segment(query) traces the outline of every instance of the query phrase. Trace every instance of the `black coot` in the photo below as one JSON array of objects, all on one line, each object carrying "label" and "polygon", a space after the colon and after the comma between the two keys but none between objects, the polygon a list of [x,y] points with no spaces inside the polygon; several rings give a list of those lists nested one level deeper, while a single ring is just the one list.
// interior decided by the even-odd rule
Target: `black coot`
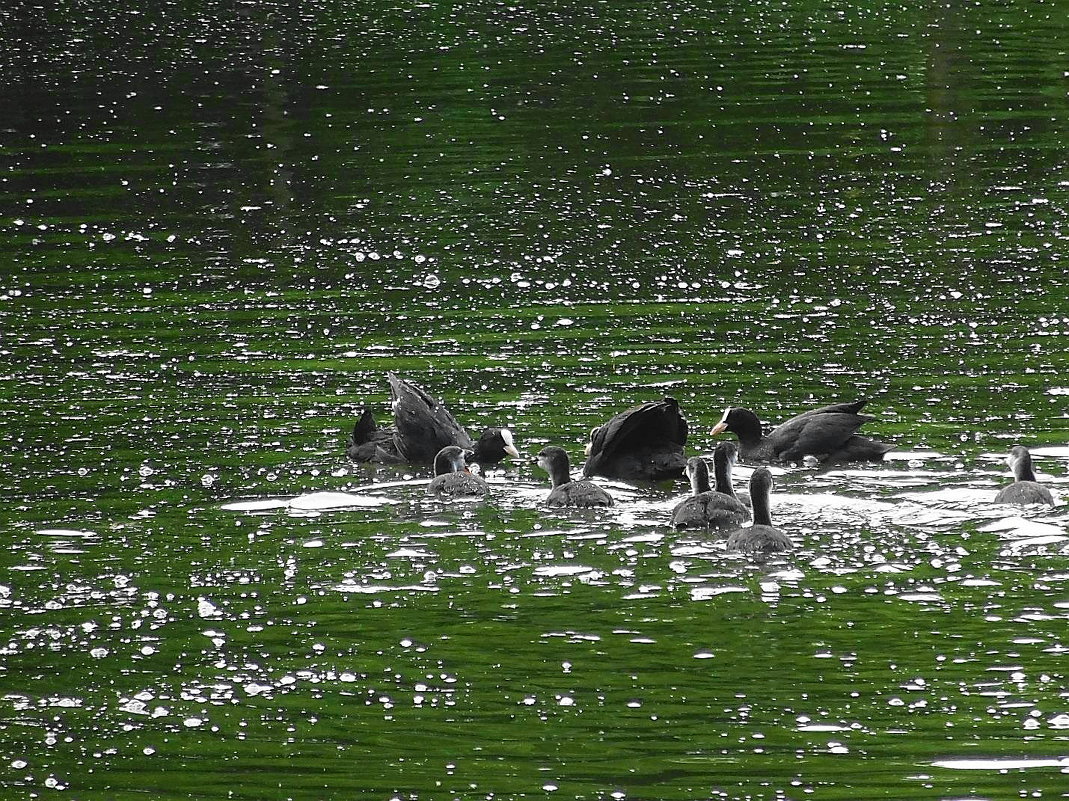
[{"label": "black coot", "polygon": [[473,443],[468,433],[456,420],[443,403],[412,382],[403,379],[391,372],[388,376],[394,425],[387,428],[378,428],[370,410],[364,410],[350,437],[347,453],[350,459],[361,462],[406,463],[417,465],[431,465],[438,452],[448,444],[476,452],[472,460],[485,465],[496,464],[508,456],[519,457],[510,430],[501,428],[487,428],[477,443]]},{"label": "black coot", "polygon": [[686,464],[684,449],[688,434],[688,427],[674,398],[667,397],[662,400],[643,403],[616,415],[607,422],[592,431],[583,474],[588,477],[596,475],[619,479],[656,481],[682,477]]},{"label": "black coot", "polygon": [[752,473],[749,484],[751,501],[753,506],[753,525],[737,529],[728,536],[727,548],[750,553],[772,553],[785,551],[792,548],[791,540],[784,532],[771,524],[770,507],[770,493],[773,482],[771,472],[765,467],[760,467]]},{"label": "black coot", "polygon": [[739,526],[750,517],[749,511],[735,496],[731,487],[731,469],[736,449],[734,443],[720,442],[715,449],[713,456],[717,487],[726,487],[729,492],[711,489],[709,471],[705,460],[699,457],[693,457],[687,461],[686,471],[691,483],[692,495],[677,504],[672,513],[671,524],[677,529],[730,529]]},{"label": "black coot", "polygon": [[388,376],[391,393],[391,406],[394,417],[394,440],[398,453],[410,464],[432,464],[439,451],[448,445],[455,445],[465,450],[472,450],[474,444],[465,429],[461,427],[443,403],[412,382],[403,379],[391,372]]},{"label": "black coot", "polygon": [[1001,489],[996,496],[995,502],[999,503],[1027,505],[1032,504],[1054,505],[1054,499],[1049,489],[1036,481],[1036,477],[1032,465],[1031,454],[1025,446],[1015,445],[1011,449],[1007,462],[1015,478],[1014,482]]},{"label": "black coot", "polygon": [[346,454],[352,460],[357,462],[404,463],[404,459],[397,451],[394,441],[394,428],[383,429],[378,427],[370,409],[364,409],[356,423],[349,439]]},{"label": "black coot", "polygon": [[753,412],[742,408],[729,408],[711,432],[715,435],[727,430],[737,434],[742,458],[749,461],[801,461],[810,456],[820,462],[880,461],[893,447],[861,436],[856,433],[863,424],[876,418],[859,413],[867,401],[862,400],[852,403],[833,404],[799,414],[771,430],[767,435],[763,435],[760,421]]},{"label": "black coot", "polygon": [[452,497],[484,496],[488,494],[489,488],[485,480],[467,471],[467,460],[474,454],[454,445],[450,445],[441,449],[436,456],[434,462],[435,478],[428,484],[427,494]]},{"label": "black coot", "polygon": [[550,475],[552,489],[546,500],[547,504],[553,506],[598,507],[607,507],[613,505],[612,497],[602,488],[587,480],[571,480],[569,459],[567,454],[561,447],[547,446],[540,451],[535,462]]}]

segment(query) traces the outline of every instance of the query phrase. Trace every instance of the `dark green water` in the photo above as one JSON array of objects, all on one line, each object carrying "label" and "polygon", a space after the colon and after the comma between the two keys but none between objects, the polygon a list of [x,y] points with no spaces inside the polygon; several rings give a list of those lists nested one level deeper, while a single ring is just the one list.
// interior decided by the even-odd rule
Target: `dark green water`
[{"label": "dark green water", "polygon": [[[0,414],[4,549],[0,564],[0,796],[31,799],[492,799],[987,799],[1064,797],[1069,769],[1069,540],[1065,508],[1013,510],[991,504],[1011,443],[1031,445],[1043,481],[1064,494],[1069,483],[1068,77],[1069,17],[1059,2],[908,8],[892,4],[570,4],[169,3],[65,2],[0,10]],[[778,469],[772,515],[799,545],[789,557],[760,565],[664,524],[685,487],[609,485],[618,506],[600,514],[541,509],[546,477],[526,462],[492,477],[492,500],[444,505],[424,499],[422,475],[346,463],[344,437],[365,402],[387,416],[386,370],[395,370],[442,397],[469,428],[508,423],[526,455],[554,442],[580,460],[587,431],[624,407],[672,393],[692,423],[691,453],[708,453],[724,406],[747,405],[771,422],[832,399],[870,398],[870,434],[897,446],[885,465]]]}]

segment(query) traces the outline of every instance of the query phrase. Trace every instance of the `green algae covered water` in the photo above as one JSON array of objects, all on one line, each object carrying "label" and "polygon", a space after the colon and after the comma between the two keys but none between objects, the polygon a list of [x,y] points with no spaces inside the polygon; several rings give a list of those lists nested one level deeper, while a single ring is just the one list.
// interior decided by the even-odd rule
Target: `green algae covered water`
[{"label": "green algae covered water", "polygon": [[[579,4],[163,3],[68,3],[0,11],[0,423],[4,548],[0,563],[0,794],[15,799],[987,799],[1064,797],[1069,769],[1069,691],[1066,677],[1069,553],[1066,507],[1013,509],[991,504],[1013,443],[1031,446],[1041,481],[1069,498],[1066,18],[1056,2],[913,9],[886,4]],[[439,395],[469,429],[508,424],[526,458],[556,443],[579,465],[589,430],[630,405],[672,394],[692,425],[688,453],[709,455],[724,407],[746,405],[770,423],[829,401],[869,397],[867,433],[896,447],[882,465],[778,466],[772,518],[797,544],[789,556],[756,562],[725,551],[722,541],[665,526],[684,482],[645,486],[605,482],[618,501],[611,511],[571,512],[541,508],[548,480],[525,458],[492,472],[489,501],[445,504],[426,499],[422,471],[349,464],[344,441],[362,407],[387,421],[389,369]]]}]

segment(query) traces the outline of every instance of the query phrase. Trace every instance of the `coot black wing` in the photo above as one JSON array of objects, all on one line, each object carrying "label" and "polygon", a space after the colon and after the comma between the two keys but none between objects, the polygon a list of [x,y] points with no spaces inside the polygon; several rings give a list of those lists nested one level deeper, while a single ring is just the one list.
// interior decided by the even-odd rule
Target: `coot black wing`
[{"label": "coot black wing", "polygon": [[851,402],[836,403],[803,412],[787,421],[788,423],[792,420],[811,415],[839,413],[852,414],[859,414],[867,403],[866,399]]},{"label": "coot black wing", "polygon": [[810,412],[793,418],[779,425],[768,434],[767,439],[772,448],[775,458],[789,461],[802,459],[808,455],[822,460],[835,454],[842,449],[864,423],[875,418],[851,412],[824,411]]},{"label": "coot black wing", "polygon": [[894,446],[881,443],[859,435],[853,435],[845,442],[839,450],[829,456],[829,461],[849,462],[854,461],[881,461],[887,453],[893,450]]},{"label": "coot black wing", "polygon": [[681,475],[686,462],[682,456],[688,433],[688,426],[680,411],[678,402],[673,398],[668,397],[662,400],[646,402],[618,414],[593,432],[584,472],[586,476],[599,475],[624,478],[655,478],[664,475]]},{"label": "coot black wing", "polygon": [[405,380],[390,372],[388,378],[390,384],[395,425],[394,441],[398,451],[408,462],[415,464],[431,464],[439,450],[448,445],[456,445],[465,449],[473,449],[473,443],[470,437],[441,402],[410,381]]}]

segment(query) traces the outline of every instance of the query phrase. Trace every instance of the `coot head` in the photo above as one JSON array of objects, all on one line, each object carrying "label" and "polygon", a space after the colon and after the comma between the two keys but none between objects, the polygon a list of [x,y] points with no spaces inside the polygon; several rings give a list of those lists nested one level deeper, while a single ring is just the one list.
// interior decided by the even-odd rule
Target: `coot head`
[{"label": "coot head", "polygon": [[557,446],[546,446],[536,456],[536,464],[548,473],[554,486],[570,482],[570,460],[565,450]]},{"label": "coot head", "polygon": [[515,445],[513,435],[510,429],[490,427],[485,429],[480,437],[474,444],[474,454],[472,461],[485,465],[497,464],[507,457],[520,458],[520,454]]},{"label": "coot head", "polygon": [[1017,481],[1036,481],[1030,451],[1023,445],[1017,444],[1012,447],[1007,458],[1007,464],[1014,475]]},{"label": "coot head", "polygon": [[726,409],[721,419],[714,427],[711,433],[717,435],[725,431],[733,432],[742,439],[761,436],[762,430],[760,421],[756,414],[747,409],[739,407],[733,407]]},{"label": "coot head", "polygon": [[751,495],[759,495],[764,498],[767,499],[771,492],[773,485],[773,477],[771,471],[766,467],[761,467],[753,471],[751,475],[749,483]]},{"label": "coot head", "polygon": [[700,457],[691,457],[687,462],[686,469],[686,473],[692,488],[693,494],[696,495],[711,490],[711,484],[710,473],[707,462]]},{"label": "coot head", "polygon": [[598,426],[591,429],[588,438],[588,440],[584,448],[584,455],[589,456],[593,448],[594,442],[602,426]]},{"label": "coot head", "polygon": [[466,470],[468,459],[473,455],[473,451],[465,449],[452,445],[441,448],[434,459],[434,471],[436,476],[451,473],[461,472]]},{"label": "coot head", "polygon": [[725,462],[729,467],[734,467],[738,459],[738,446],[734,441],[719,441],[714,449],[714,463]]}]

